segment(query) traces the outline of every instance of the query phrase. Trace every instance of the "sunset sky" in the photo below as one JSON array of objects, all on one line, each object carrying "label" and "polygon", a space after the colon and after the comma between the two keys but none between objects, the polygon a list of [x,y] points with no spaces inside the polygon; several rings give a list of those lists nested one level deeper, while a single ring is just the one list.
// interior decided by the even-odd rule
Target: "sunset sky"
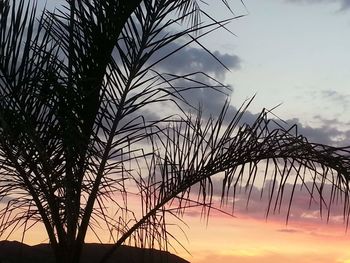
[{"label": "sunset sky", "polygon": [[[232,107],[238,107],[247,99],[257,94],[247,114],[248,119],[258,113],[263,108],[272,108],[280,104],[273,112],[279,117],[291,124],[299,124],[299,131],[312,141],[336,145],[345,145],[350,144],[350,54],[350,0],[245,0],[245,7],[237,0],[232,0],[232,8],[236,15],[246,15],[232,22],[228,27],[236,36],[229,34],[223,30],[215,32],[201,41],[207,47],[230,68],[230,72],[226,71],[208,56],[205,51],[195,47],[186,48],[162,66],[165,70],[178,73],[194,70],[207,71],[232,87],[231,102]],[[286,211],[265,218],[267,201],[258,199],[260,190],[254,187],[254,193],[250,205],[246,209],[245,194],[241,194],[233,217],[213,211],[208,222],[200,217],[200,212],[194,209],[185,214],[184,220],[189,226],[181,226],[187,234],[188,240],[179,231],[176,231],[183,244],[191,254],[178,247],[179,255],[194,263],[222,262],[249,263],[253,262],[266,263],[290,262],[307,263],[350,263],[350,233],[346,233],[346,228],[343,222],[341,206],[335,208],[328,224],[325,218],[321,219],[317,203],[308,208],[309,199],[305,191],[299,192],[293,206],[288,225],[286,225]],[[209,113],[222,105],[224,98],[219,96],[214,98],[204,92],[191,96],[202,99],[205,108]],[[218,0],[210,0],[207,10],[217,18],[229,17],[231,14],[225,11],[223,5],[217,4]],[[32,237],[27,237],[26,242],[31,244],[41,242],[40,229],[33,231]],[[48,0],[49,6],[53,4],[54,0]]]},{"label": "sunset sky", "polygon": [[[235,20],[229,27],[237,36],[230,36],[225,32],[216,32],[205,40],[211,50],[219,51],[222,58],[230,63],[231,71],[222,78],[234,88],[231,97],[232,105],[237,106],[247,98],[257,94],[249,112],[257,114],[263,107],[270,108],[282,103],[273,113],[290,123],[298,123],[300,132],[308,137],[311,141],[339,145],[347,145],[350,141],[350,118],[349,114],[350,98],[350,51],[350,1],[346,0],[245,0],[247,11],[236,2],[237,15],[247,12],[247,16]],[[286,213],[276,217],[272,216],[265,220],[266,202],[257,201],[255,205],[250,205],[246,211],[244,205],[240,212],[235,213],[235,218],[217,214],[211,216],[207,226],[204,220],[201,224],[197,216],[185,217],[189,224],[188,237],[188,246],[193,256],[183,255],[190,261],[196,263],[223,262],[248,263],[252,262],[267,263],[287,262],[314,263],[318,262],[337,263],[350,263],[350,237],[341,221],[341,212],[335,213],[333,222],[327,224],[325,219],[320,220],[318,209],[308,209],[307,205],[299,210],[297,205],[292,209],[293,217],[286,226]],[[302,199],[308,195],[304,192],[299,194]]]}]

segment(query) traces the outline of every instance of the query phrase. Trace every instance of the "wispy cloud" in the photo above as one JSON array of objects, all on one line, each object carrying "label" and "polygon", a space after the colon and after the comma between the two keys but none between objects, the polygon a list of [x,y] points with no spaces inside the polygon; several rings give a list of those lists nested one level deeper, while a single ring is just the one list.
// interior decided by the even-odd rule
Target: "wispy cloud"
[{"label": "wispy cloud", "polygon": [[278,229],[275,231],[285,233],[291,233],[291,234],[303,232],[301,230],[293,229]]},{"label": "wispy cloud", "polygon": [[334,103],[336,103],[337,106],[343,108],[344,110],[348,110],[349,105],[350,101],[350,95],[339,92],[335,90],[330,89],[320,90],[322,100],[323,99]]},{"label": "wispy cloud", "polygon": [[213,254],[208,255],[201,260],[194,262],[198,263],[221,262],[251,263],[257,263],[255,262],[266,263],[289,262],[312,263],[316,262],[321,263],[335,263],[342,262],[337,260],[337,256],[327,253],[327,251],[321,252],[323,251],[304,253],[298,253],[298,250],[294,253],[287,253],[283,251],[277,252],[266,251],[265,253],[261,253],[257,255],[253,255],[247,254],[242,253],[237,255]]},{"label": "wispy cloud", "polygon": [[350,0],[285,0],[288,2],[296,3],[311,4],[328,3],[339,3],[340,7],[341,10],[345,10],[349,8],[350,6]]},{"label": "wispy cloud", "polygon": [[[326,184],[321,189],[309,182],[303,186],[299,184],[295,186],[291,183],[286,183],[283,188],[283,193],[279,192],[279,184],[277,183],[273,186],[273,180],[267,180],[263,187],[253,186],[244,187],[236,189],[233,215],[239,218],[243,216],[249,218],[262,220],[268,218],[268,220],[278,221],[285,224],[288,216],[291,224],[297,223],[320,224],[326,224],[327,221],[333,224],[345,226],[344,215],[344,203],[341,202],[337,203],[334,201],[330,202],[332,193],[332,185]],[[213,196],[217,206],[219,205],[222,194],[222,180],[218,177],[213,179]],[[229,193],[228,202],[220,208],[231,213],[233,205],[233,188]],[[224,214],[215,212],[211,216],[220,217],[228,217]],[[261,181],[265,174],[262,172],[257,175],[257,181]],[[296,229],[286,229],[279,232],[296,232]],[[323,200],[320,200],[319,191],[322,191]],[[193,210],[193,215],[199,216],[200,210],[198,210],[196,214]],[[292,197],[292,204],[288,203]],[[328,219],[328,207],[330,212]],[[311,192],[313,192],[313,197],[311,197]],[[289,212],[289,204],[291,206]]]}]

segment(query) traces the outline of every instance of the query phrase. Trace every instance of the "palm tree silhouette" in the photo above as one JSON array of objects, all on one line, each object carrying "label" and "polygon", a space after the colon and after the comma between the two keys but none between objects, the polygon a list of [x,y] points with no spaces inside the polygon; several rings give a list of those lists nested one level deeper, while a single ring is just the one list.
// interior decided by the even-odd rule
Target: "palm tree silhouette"
[{"label": "palm tree silhouette", "polygon": [[[296,127],[286,128],[268,117],[269,112],[264,109],[252,125],[242,124],[243,117],[251,101],[247,102],[233,114],[229,112],[229,104],[227,100],[217,118],[202,117],[201,110],[192,106],[186,99],[185,92],[191,89],[202,88],[221,90],[228,87],[200,71],[181,75],[159,72],[157,65],[214,30],[222,28],[237,16],[220,22],[200,9],[200,4],[195,0],[111,0],[105,1],[93,0],[67,1],[65,6],[54,12],[44,11],[37,19],[36,4],[24,1],[0,1],[0,199],[8,204],[0,211],[1,235],[22,228],[25,235],[33,223],[43,222],[57,262],[73,263],[79,261],[86,234],[89,229],[94,232],[96,224],[103,222],[115,240],[115,244],[100,262],[106,262],[115,249],[130,239],[136,246],[167,248],[175,238],[168,232],[166,216],[170,214],[179,218],[186,208],[194,206],[210,207],[213,194],[212,176],[219,174],[222,178],[222,200],[241,186],[251,190],[258,175],[258,166],[261,162],[265,168],[264,178],[272,171],[273,187],[268,210],[275,210],[283,196],[287,178],[293,178],[294,186],[305,181],[305,173],[312,171],[313,188],[309,190],[312,199],[317,192],[321,197],[321,203],[327,206],[327,201],[322,199],[322,188],[327,182],[333,185],[332,197],[340,193],[344,198],[344,216],[349,214],[348,186],[349,166],[349,148],[340,148],[310,143],[296,131]],[[170,108],[176,105],[177,113],[156,119],[148,119],[144,110],[159,105]],[[140,198],[141,215],[136,215],[128,204],[133,188]],[[168,45],[175,42],[180,44],[179,48],[162,53]],[[111,217],[108,207],[111,203],[118,211]],[[192,186],[199,184],[199,191],[195,193]],[[187,110],[188,106],[197,113],[191,115]],[[208,18],[206,23],[200,19],[204,14]],[[294,189],[290,197],[289,210],[293,199]],[[231,10],[227,2],[222,0],[223,5]]]}]

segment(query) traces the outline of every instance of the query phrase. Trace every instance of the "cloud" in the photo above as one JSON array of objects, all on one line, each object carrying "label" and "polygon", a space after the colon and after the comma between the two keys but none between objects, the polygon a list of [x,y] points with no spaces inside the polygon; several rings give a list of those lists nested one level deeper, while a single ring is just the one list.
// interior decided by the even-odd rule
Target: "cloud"
[{"label": "cloud", "polygon": [[321,98],[334,103],[339,107],[343,108],[343,111],[347,111],[349,109],[350,99],[350,95],[344,94],[337,91],[335,90],[330,89],[326,90],[320,90]]},{"label": "cloud", "polygon": [[323,263],[336,263],[338,256],[330,253],[327,251],[318,251],[300,252],[296,251],[292,252],[278,251],[266,251],[262,250],[260,253],[252,255],[250,254],[239,253],[230,255],[221,254],[217,253],[207,254],[201,261],[195,261],[199,263],[218,262],[225,262],[248,263],[254,263],[258,262],[262,263],[291,262],[314,263],[314,262]]},{"label": "cloud", "polygon": [[[237,55],[233,54],[223,53],[217,50],[209,52],[200,47],[188,46],[182,48],[183,42],[171,42],[159,50],[152,56],[147,64],[152,64],[160,60],[162,60],[153,67],[157,72],[163,74],[163,77],[170,81],[172,86],[179,91],[191,87],[196,87],[192,89],[180,92],[187,102],[195,108],[201,107],[204,117],[214,116],[219,113],[223,105],[232,93],[233,87],[225,88],[223,84],[226,74],[231,71],[238,70],[241,68],[241,60]],[[145,113],[147,117],[151,114],[158,116],[169,114],[169,105],[166,105],[167,111],[159,111],[159,109],[155,109],[153,114],[152,109]],[[183,104],[181,104],[185,110],[194,111],[192,107],[187,107]],[[173,80],[173,75],[186,76],[186,77]],[[171,55],[163,60],[161,58]],[[218,90],[207,87],[211,86]],[[196,73],[190,76],[187,75]]]},{"label": "cloud", "polygon": [[330,119],[325,118],[320,115],[315,115],[314,118],[318,120],[325,126],[349,126],[350,124],[350,122],[344,122],[337,119],[336,118]]},{"label": "cloud", "polygon": [[350,0],[286,0],[287,2],[296,3],[311,4],[328,3],[338,3],[340,4],[340,8],[341,10],[345,10],[349,8],[350,6]]},{"label": "cloud", "polygon": [[0,199],[0,204],[8,204],[8,202],[15,199],[15,197],[12,197],[8,195],[4,196]]},{"label": "cloud", "polygon": [[[344,123],[336,119],[324,119],[319,115],[314,117],[321,123],[320,127],[313,127],[306,124],[302,124],[298,118],[284,120],[284,124],[281,120],[277,120],[273,115],[268,116],[286,129],[288,129],[296,124],[297,128],[297,133],[307,138],[308,142],[336,146],[346,146],[350,145],[350,130],[343,129],[349,126],[349,123]],[[218,92],[218,91],[208,88],[195,88],[182,93],[190,105],[201,108],[203,112],[203,117],[207,118],[211,116],[215,118],[220,112],[225,102],[233,93],[233,91],[224,90],[222,91],[227,91],[227,94]],[[241,125],[246,124],[251,125],[255,122],[259,115],[258,113],[254,113],[248,110],[244,114],[240,122]],[[234,117],[238,110],[237,106],[230,105],[227,112],[226,118],[226,122],[229,122]],[[272,121],[269,128],[279,128],[279,126]],[[186,108],[190,110],[192,109]]]},{"label": "cloud", "polygon": [[294,229],[278,229],[275,231],[285,233],[292,233],[290,234],[298,233],[302,232],[302,231]]},{"label": "cloud", "polygon": [[342,8],[345,9],[349,8],[350,6],[350,0],[343,0],[341,1],[342,3]]},{"label": "cloud", "polygon": [[[239,217],[247,217],[261,220],[265,219],[279,221],[285,223],[288,217],[288,221],[294,223],[300,223],[325,224],[329,218],[330,223],[345,225],[344,218],[344,201],[340,201],[340,192],[337,200],[333,199],[336,195],[332,194],[332,184],[324,184],[322,191],[317,181],[317,187],[311,182],[306,182],[304,186],[299,183],[295,186],[291,183],[286,183],[283,188],[279,188],[279,182],[282,178],[278,176],[277,181],[273,190],[273,181],[268,178],[263,187],[259,187],[256,185],[245,187],[245,182],[247,177],[243,179],[242,187],[237,186],[233,204],[233,188],[231,188],[228,194],[228,202],[223,205],[220,209],[231,213],[234,206],[233,215]],[[220,206],[220,202],[222,194],[222,179],[218,177],[213,177],[213,199],[216,207]],[[261,170],[257,175],[256,181],[262,181],[264,174]],[[286,229],[279,232],[295,232],[294,229]],[[215,213],[214,216],[227,216],[223,214]],[[291,175],[290,179],[293,180],[295,177]],[[290,207],[290,200],[292,196],[293,198]],[[318,191],[321,191],[322,200]],[[311,196],[311,191],[313,194],[313,199]],[[330,212],[328,219],[328,210]],[[280,189],[284,192],[279,192]]]},{"label": "cloud", "polygon": [[[210,74],[214,74],[217,79],[223,80],[225,75],[228,71],[212,56],[215,56],[223,64],[230,70],[236,70],[240,69],[241,59],[236,55],[224,53],[224,54],[219,51],[213,51],[211,56],[206,50],[201,48],[189,47],[184,47],[156,66],[166,72],[177,74],[186,74],[194,72],[204,72]],[[163,48],[152,60],[156,61],[163,56],[172,52],[180,48],[182,44],[176,42],[172,42]]]},{"label": "cloud", "polygon": [[[189,46],[180,50],[175,54],[158,64],[157,68],[159,72],[166,72],[174,74],[187,74],[193,72],[204,72],[214,76],[221,81],[225,80],[226,69],[221,65],[205,50],[191,46]],[[218,91],[210,88],[201,87],[196,81],[210,85],[216,85],[213,81],[209,79],[203,74],[199,74],[194,77],[193,82],[182,79],[174,82],[173,85],[179,88],[189,87],[191,85],[197,85],[198,87],[181,93],[188,103],[195,108],[201,107],[203,113],[203,117],[208,118],[210,115],[214,117],[218,115],[227,99],[235,92],[232,86],[231,90],[222,88]],[[318,118],[321,122],[321,127],[312,127],[308,125],[303,125],[298,118],[286,120],[287,125],[285,125],[286,129],[295,124],[298,126],[298,133],[306,137],[310,142],[319,143],[335,146],[342,146],[350,144],[350,133],[339,129],[335,119],[331,124],[329,120],[322,120]],[[212,53],[231,70],[240,70],[241,59],[237,55],[231,54],[224,54],[218,51]],[[345,96],[332,90],[323,90],[320,95],[335,101],[338,105],[349,106],[350,98]],[[154,62],[161,57],[172,52],[180,47],[182,43],[173,42],[161,50],[153,59]],[[243,115],[241,123],[253,124],[259,114],[248,111]],[[237,112],[238,105],[230,105],[225,121],[229,121]],[[321,2],[316,0],[294,0],[294,2]],[[185,110],[191,111],[191,108],[182,105]],[[154,117],[162,111],[157,110],[154,114]],[[150,109],[147,115],[153,114]],[[330,0],[322,0],[325,2],[330,2]],[[350,0],[346,1],[350,3]]]},{"label": "cloud", "polygon": [[298,118],[293,118],[295,119],[290,119],[286,121],[290,126],[296,124],[298,129],[298,134],[300,134],[307,138],[309,142],[336,146],[345,145],[348,143],[350,137],[347,136],[346,133],[328,124],[331,124],[326,122],[320,128],[316,128],[306,125],[302,125]]},{"label": "cloud", "polygon": [[[350,145],[350,130],[343,130],[339,128],[339,126],[348,127],[350,123],[344,123],[336,119],[328,120],[330,119],[323,119],[320,115],[314,117],[319,120],[322,126],[318,127],[313,127],[308,125],[304,125],[300,122],[299,118],[294,118],[281,121],[277,119],[270,115],[271,119],[275,121],[270,123],[270,129],[278,129],[280,124],[283,128],[288,129],[295,125],[296,125],[297,129],[297,134],[306,137],[309,142],[322,144],[334,146],[346,146]],[[253,124],[259,114],[254,114],[248,111],[243,115],[242,123]],[[232,113],[236,112],[236,108],[231,105]],[[275,123],[277,121],[278,125]]]}]

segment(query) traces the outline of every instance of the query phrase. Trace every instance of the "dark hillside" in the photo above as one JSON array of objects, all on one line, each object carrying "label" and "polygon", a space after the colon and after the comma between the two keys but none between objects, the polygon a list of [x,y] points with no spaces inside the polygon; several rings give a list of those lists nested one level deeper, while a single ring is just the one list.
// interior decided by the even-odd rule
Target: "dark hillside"
[{"label": "dark hillside", "polygon": [[[48,244],[42,244],[31,246],[14,241],[0,241],[0,263],[54,263],[54,260],[51,249]],[[122,263],[187,263],[189,262],[177,256],[167,252],[151,249],[144,249],[127,246],[123,246],[116,251],[109,261],[111,263],[115,262]],[[86,244],[83,251],[81,263],[98,263],[104,253],[109,249],[111,245],[103,244]]]}]

